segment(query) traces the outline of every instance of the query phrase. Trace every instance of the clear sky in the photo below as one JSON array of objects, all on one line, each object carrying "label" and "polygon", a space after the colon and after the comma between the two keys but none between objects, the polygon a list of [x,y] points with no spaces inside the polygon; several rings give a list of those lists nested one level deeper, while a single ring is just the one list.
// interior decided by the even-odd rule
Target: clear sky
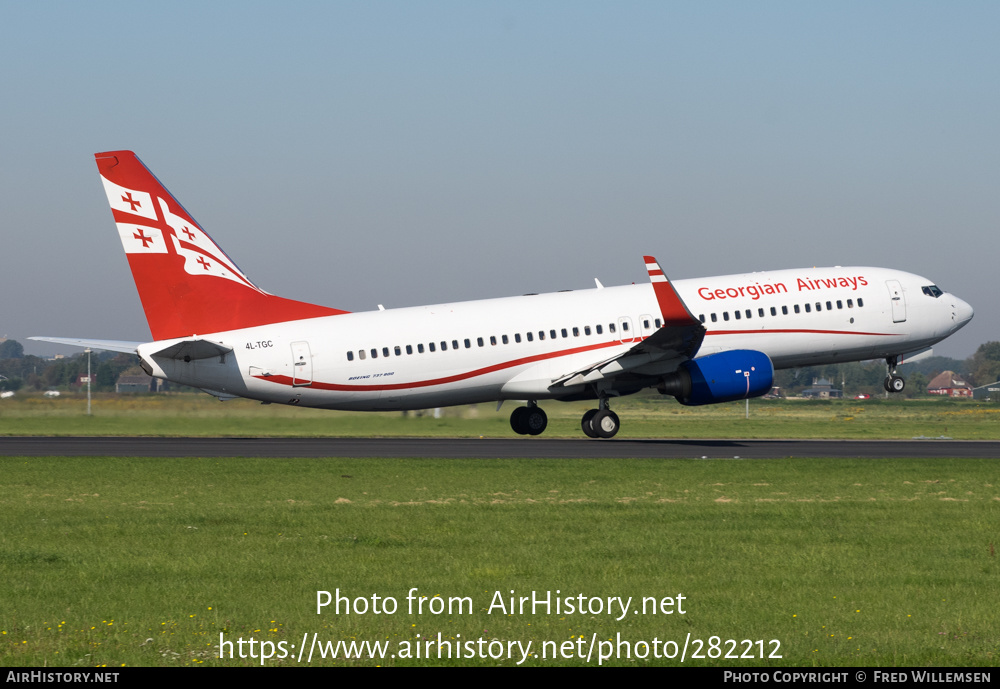
[{"label": "clear sky", "polygon": [[0,332],[23,342],[30,354],[79,351],[24,341],[30,335],[142,340],[150,336],[93,162],[94,151],[132,148],[253,280],[272,293],[352,311],[556,290],[646,281],[641,255],[654,254],[673,279],[816,265],[875,265],[917,272],[973,304],[974,322],[934,351],[965,358],[982,342],[1000,337],[1000,2],[485,2],[0,2]]}]

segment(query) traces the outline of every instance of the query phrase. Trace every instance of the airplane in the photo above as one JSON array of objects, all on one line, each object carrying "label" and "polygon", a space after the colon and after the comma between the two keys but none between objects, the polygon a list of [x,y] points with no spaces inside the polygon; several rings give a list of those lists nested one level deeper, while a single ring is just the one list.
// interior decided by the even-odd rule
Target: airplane
[{"label": "airplane", "polygon": [[271,295],[254,284],[130,150],[95,153],[100,176],[153,338],[149,343],[38,336],[30,339],[138,354],[142,368],[151,376],[198,388],[222,399],[242,397],[272,403],[341,410],[383,411],[421,409],[486,402],[527,401],[510,414],[511,429],[520,435],[539,435],[548,425],[539,400],[597,400],[581,419],[581,431],[590,438],[611,438],[619,432],[621,419],[610,409],[612,400],[652,387],[686,405],[704,405],[762,396],[771,390],[774,369],[882,358],[887,363],[886,390],[897,394],[906,387],[896,365],[930,353],[930,347],[963,327],[973,316],[972,306],[923,277],[896,270],[871,267],[838,267],[783,270],[670,281],[654,257],[643,256],[649,283],[579,290],[355,313]]}]

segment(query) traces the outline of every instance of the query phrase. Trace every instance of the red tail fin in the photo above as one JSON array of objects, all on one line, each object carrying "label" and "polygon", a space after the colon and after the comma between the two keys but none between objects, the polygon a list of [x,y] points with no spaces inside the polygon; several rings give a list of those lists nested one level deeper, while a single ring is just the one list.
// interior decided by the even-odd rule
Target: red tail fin
[{"label": "red tail fin", "polygon": [[230,330],[286,321],[341,314],[343,311],[278,297],[264,292],[250,281],[131,151],[113,151],[94,154],[153,338],[159,340]]}]

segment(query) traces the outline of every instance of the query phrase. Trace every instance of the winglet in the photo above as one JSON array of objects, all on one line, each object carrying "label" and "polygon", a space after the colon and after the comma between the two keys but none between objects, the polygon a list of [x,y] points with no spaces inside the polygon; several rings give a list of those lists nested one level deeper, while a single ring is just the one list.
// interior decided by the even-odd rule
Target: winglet
[{"label": "winglet", "polygon": [[700,325],[700,321],[693,316],[670,282],[655,258],[651,256],[643,256],[646,266],[662,315],[664,327],[688,326],[694,324]]}]

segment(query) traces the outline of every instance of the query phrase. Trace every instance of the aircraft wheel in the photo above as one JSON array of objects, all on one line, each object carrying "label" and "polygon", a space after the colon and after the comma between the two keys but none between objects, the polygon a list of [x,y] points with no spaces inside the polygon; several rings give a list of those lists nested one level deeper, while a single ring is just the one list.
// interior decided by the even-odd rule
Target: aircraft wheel
[{"label": "aircraft wheel", "polygon": [[528,429],[525,422],[526,414],[529,410],[528,408],[522,406],[514,409],[510,417],[510,424],[513,431],[518,434],[523,435],[528,434]]},{"label": "aircraft wheel", "polygon": [[521,423],[526,433],[534,436],[542,433],[547,428],[547,416],[541,408],[535,407],[526,407],[524,412],[521,416]]},{"label": "aircraft wheel", "polygon": [[617,434],[620,428],[620,422],[618,416],[611,410],[603,409],[605,410],[598,410],[591,420],[591,426],[600,438],[610,438]]},{"label": "aircraft wheel", "polygon": [[890,386],[891,381],[891,377],[887,377],[883,380],[883,385],[884,389],[888,392],[892,392],[892,388]]},{"label": "aircraft wheel", "polygon": [[888,388],[890,392],[897,393],[902,392],[905,387],[905,381],[902,377],[896,376],[892,376],[889,380]]},{"label": "aircraft wheel", "polygon": [[590,438],[597,438],[599,437],[597,433],[593,428],[591,423],[593,418],[598,412],[600,410],[594,409],[590,409],[582,416],[581,426],[583,433]]}]

